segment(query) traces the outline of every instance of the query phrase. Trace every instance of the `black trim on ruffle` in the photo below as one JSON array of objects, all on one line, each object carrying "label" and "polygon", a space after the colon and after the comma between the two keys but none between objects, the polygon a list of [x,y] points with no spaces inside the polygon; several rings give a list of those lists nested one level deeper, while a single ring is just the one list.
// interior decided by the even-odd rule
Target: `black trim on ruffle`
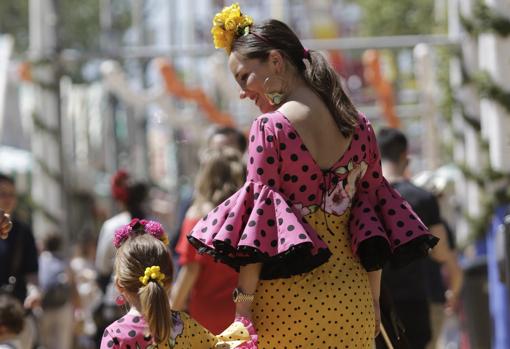
[{"label": "black trim on ruffle", "polygon": [[397,247],[392,253],[388,242],[384,237],[376,236],[365,240],[361,242],[358,248],[357,253],[364,268],[369,272],[382,269],[389,261],[392,268],[400,268],[420,258],[428,256],[429,250],[435,246],[440,239],[432,235],[424,235],[412,240],[407,243]]},{"label": "black trim on ruffle", "polygon": [[392,257],[390,261],[393,268],[399,268],[405,266],[419,258],[428,257],[430,249],[434,247],[440,239],[432,235],[423,235],[407,243],[396,248],[393,252]]},{"label": "black trim on ruffle", "polygon": [[253,263],[263,263],[260,279],[267,280],[286,278],[296,275],[308,272],[327,262],[332,254],[327,248],[319,249],[317,254],[311,255],[312,243],[304,243],[293,246],[284,252],[274,256],[265,253],[254,247],[247,246],[243,246],[236,248],[222,241],[213,241],[214,249],[208,246],[198,239],[192,236],[188,236],[188,241],[197,249],[200,254],[206,254],[211,255],[214,259],[227,265],[238,271],[241,266]]},{"label": "black trim on ruffle", "polygon": [[390,258],[391,256],[391,250],[388,241],[383,237],[379,236],[375,236],[362,241],[359,245],[357,250],[357,254],[363,267],[368,271],[375,271],[383,268],[383,267]]}]

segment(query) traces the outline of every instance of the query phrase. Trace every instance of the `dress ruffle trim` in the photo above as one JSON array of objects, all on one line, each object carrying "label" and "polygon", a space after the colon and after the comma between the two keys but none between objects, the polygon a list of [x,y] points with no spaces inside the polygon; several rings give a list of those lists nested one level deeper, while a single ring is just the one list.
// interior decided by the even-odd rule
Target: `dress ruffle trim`
[{"label": "dress ruffle trim", "polygon": [[285,278],[310,271],[327,261],[331,255],[326,245],[320,238],[313,228],[308,225],[300,213],[290,207],[283,195],[262,183],[249,181],[236,193],[217,207],[199,222],[188,236],[188,240],[199,252],[208,254],[237,270],[245,264],[263,262],[260,278],[265,279]]},{"label": "dress ruffle trim", "polygon": [[247,317],[237,316],[233,324],[232,324],[220,334],[217,337],[219,341],[216,345],[216,348],[225,348],[248,349],[258,349],[258,336],[256,332],[255,328],[253,324]]},{"label": "dress ruffle trim", "polygon": [[352,206],[350,228],[353,238],[352,242],[353,252],[357,254],[364,268],[369,271],[381,269],[389,262],[394,267],[402,267],[416,259],[427,256],[430,250],[440,240],[431,234],[409,205],[384,179],[382,183],[375,191],[360,191]]}]

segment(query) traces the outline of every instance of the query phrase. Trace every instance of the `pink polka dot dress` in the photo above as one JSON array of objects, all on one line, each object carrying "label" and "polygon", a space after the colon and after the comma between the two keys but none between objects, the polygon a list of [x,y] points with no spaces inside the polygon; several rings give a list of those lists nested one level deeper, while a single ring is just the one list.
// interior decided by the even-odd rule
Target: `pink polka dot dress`
[{"label": "pink polka dot dress", "polygon": [[187,239],[202,253],[207,253],[236,269],[243,265],[258,262],[263,263],[252,311],[255,327],[259,335],[259,348],[373,348],[374,320],[372,299],[367,272],[380,269],[388,262],[395,266],[403,265],[427,254],[437,241],[429,232],[404,199],[391,188],[381,173],[380,159],[374,132],[368,120],[361,114],[348,149],[330,169],[320,169],[291,123],[283,114],[277,111],[260,116],[253,124],[250,133],[248,180],[241,189],[203,218],[193,229]]}]

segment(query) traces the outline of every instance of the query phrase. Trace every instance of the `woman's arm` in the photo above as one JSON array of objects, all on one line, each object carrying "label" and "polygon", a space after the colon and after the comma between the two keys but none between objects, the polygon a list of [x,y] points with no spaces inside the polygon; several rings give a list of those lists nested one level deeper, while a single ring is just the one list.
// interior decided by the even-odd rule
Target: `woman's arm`
[{"label": "woman's arm", "polygon": [[378,271],[368,272],[369,283],[371,290],[374,307],[375,319],[375,336],[379,335],[381,321],[379,300],[380,296],[381,280],[382,270],[376,270]]},{"label": "woman's arm", "polygon": [[[251,295],[255,293],[259,280],[260,272],[262,267],[262,263],[256,263],[252,264],[249,264],[240,268],[238,283],[238,287],[243,293]],[[236,315],[240,315],[246,317],[251,320],[251,306],[252,302],[245,301],[247,302],[242,302],[236,303]]]},{"label": "woman's arm", "polygon": [[175,283],[172,289],[171,294],[171,303],[172,309],[180,311],[185,310],[188,298],[191,291],[198,277],[200,270],[200,264],[197,262],[192,262],[185,265],[181,268],[179,272]]}]

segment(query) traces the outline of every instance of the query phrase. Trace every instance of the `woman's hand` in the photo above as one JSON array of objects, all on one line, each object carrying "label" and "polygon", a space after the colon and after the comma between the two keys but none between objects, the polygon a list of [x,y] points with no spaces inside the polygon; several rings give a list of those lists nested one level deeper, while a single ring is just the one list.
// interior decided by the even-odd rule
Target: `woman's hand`
[{"label": "woman's hand", "polygon": [[2,210],[0,208],[0,238],[3,239],[7,239],[9,231],[12,229],[13,224],[10,218],[10,215],[6,213]]},{"label": "woman's hand", "polygon": [[377,337],[380,333],[381,323],[381,314],[379,300],[374,299],[373,302],[374,307],[375,327],[375,336],[373,337]]}]

